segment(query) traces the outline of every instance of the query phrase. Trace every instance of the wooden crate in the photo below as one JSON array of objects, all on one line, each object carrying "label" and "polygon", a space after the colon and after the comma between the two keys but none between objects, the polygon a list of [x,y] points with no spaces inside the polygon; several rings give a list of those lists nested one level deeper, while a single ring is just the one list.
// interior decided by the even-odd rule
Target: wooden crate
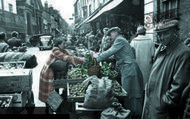
[{"label": "wooden crate", "polygon": [[16,70],[0,70],[0,93],[9,93],[14,92],[12,93],[17,92],[28,91],[32,89],[32,70],[28,69],[18,69]]},{"label": "wooden crate", "polygon": [[83,102],[84,100],[84,96],[79,96],[75,97],[71,96],[71,94],[69,93],[71,93],[69,89],[69,85],[72,84],[82,83],[83,82],[81,79],[80,81],[74,82],[67,82],[67,101],[70,102]]},{"label": "wooden crate", "polygon": [[[0,101],[3,101],[1,102],[0,103],[0,114],[9,114],[11,111],[11,109],[9,108],[13,107],[13,96],[0,96]],[[8,99],[9,99],[8,102],[6,101],[6,105],[2,105],[5,100],[7,100]]]},{"label": "wooden crate", "polygon": [[[72,84],[81,83],[84,81],[82,80],[75,80],[71,81],[68,81],[67,84],[67,101],[70,102],[83,102],[84,101],[84,97],[80,96],[74,97],[70,96],[69,85]],[[121,87],[122,93],[122,95],[115,95],[115,97],[119,100],[125,100],[127,96],[127,92]],[[116,84],[120,86],[120,84],[116,81],[114,82],[118,83]]]},{"label": "wooden crate", "polygon": [[68,81],[69,82],[74,83],[78,82],[82,82],[86,79],[61,79],[57,80],[54,80],[54,88],[56,89],[61,88],[65,88],[66,90],[67,86]]},{"label": "wooden crate", "polygon": [[118,82],[119,81],[114,80],[116,84],[120,86],[122,91],[122,95],[116,95],[115,93],[115,97],[116,96],[118,100],[125,100],[128,95],[127,93],[121,86]]},{"label": "wooden crate", "polygon": [[13,97],[12,101],[13,99],[13,107],[25,107],[27,98],[27,92],[20,92],[18,93],[14,93],[4,94],[0,94],[0,96],[12,96]]}]

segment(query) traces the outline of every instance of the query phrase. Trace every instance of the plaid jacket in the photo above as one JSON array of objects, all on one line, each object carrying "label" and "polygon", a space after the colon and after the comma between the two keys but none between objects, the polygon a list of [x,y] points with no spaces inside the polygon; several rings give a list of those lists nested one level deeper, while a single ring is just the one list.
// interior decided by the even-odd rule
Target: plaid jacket
[{"label": "plaid jacket", "polygon": [[39,100],[43,102],[46,102],[46,100],[52,91],[54,91],[54,74],[53,72],[49,67],[50,64],[59,59],[73,64],[73,65],[82,64],[82,63],[83,62],[79,61],[79,58],[75,56],[69,54],[67,51],[59,49],[60,48],[57,47],[53,48],[52,52],[44,65],[40,73],[40,77],[39,90]]}]

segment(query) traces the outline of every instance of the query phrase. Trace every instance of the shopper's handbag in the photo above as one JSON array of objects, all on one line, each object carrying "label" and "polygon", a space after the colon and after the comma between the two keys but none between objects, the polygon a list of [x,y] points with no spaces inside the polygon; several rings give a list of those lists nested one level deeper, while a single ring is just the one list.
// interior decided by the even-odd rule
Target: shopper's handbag
[{"label": "shopper's handbag", "polygon": [[95,76],[100,77],[100,72],[101,68],[98,64],[96,59],[94,57],[94,65],[89,68],[88,71],[88,75],[90,76],[97,75]]},{"label": "shopper's handbag", "polygon": [[130,115],[130,110],[128,110],[124,109],[120,103],[114,102],[113,102],[111,106],[111,107],[108,108],[102,111],[101,116],[101,118],[99,119],[128,119]]},{"label": "shopper's handbag", "polygon": [[84,103],[83,107],[87,108],[96,109],[105,109],[109,107],[112,103],[113,102],[118,100],[113,96],[112,84],[112,80],[111,80],[106,77],[104,77],[100,79],[96,76],[94,76],[96,75],[92,76],[88,78],[84,81],[83,80],[83,85],[86,90],[86,86],[87,88],[85,96]]},{"label": "shopper's handbag", "polygon": [[63,101],[63,98],[55,91],[51,92],[51,93],[47,99],[46,102],[50,107],[53,111],[56,111],[59,107]]}]

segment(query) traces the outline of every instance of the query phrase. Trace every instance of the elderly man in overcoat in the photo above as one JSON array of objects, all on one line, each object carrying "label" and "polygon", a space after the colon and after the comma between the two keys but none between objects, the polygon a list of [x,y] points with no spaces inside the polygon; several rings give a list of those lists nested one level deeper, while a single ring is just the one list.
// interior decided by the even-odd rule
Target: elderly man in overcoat
[{"label": "elderly man in overcoat", "polygon": [[178,119],[179,114],[183,109],[179,108],[181,107],[182,99],[184,94],[183,94],[186,89],[190,79],[190,51],[179,38],[178,35],[178,22],[177,20],[174,20],[170,21],[166,21],[157,25],[154,31],[156,32],[158,37],[156,42],[160,44],[158,48],[156,49],[154,58],[154,62],[151,70],[150,77],[145,88],[145,97],[143,110],[142,119]]}]

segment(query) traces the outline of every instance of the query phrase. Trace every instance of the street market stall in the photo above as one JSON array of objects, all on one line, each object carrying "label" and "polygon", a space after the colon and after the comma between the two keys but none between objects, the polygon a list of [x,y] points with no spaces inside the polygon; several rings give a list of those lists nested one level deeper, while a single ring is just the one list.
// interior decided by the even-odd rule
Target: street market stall
[{"label": "street market stall", "polygon": [[[85,63],[81,65],[75,66],[77,67],[71,66],[69,67],[66,79],[62,78],[60,78],[62,76],[58,76],[59,78],[54,80],[54,88],[57,89],[57,94],[61,95],[61,97],[57,96],[54,91],[48,98],[46,102],[51,103],[49,106],[50,107],[49,112],[51,114],[55,113],[58,114],[70,114],[70,118],[79,118],[82,112],[82,115],[89,114],[89,113],[86,112],[93,112],[91,114],[95,112],[99,113],[105,109],[92,108],[94,109],[83,107],[86,95],[82,85],[85,80],[96,75],[100,78],[107,77],[111,78],[111,86],[114,96],[115,97],[120,101],[124,100],[127,96],[127,92],[122,88],[118,81],[114,79],[118,74],[118,73],[113,67],[111,62],[107,63],[106,61],[99,64],[92,58],[92,53],[90,52],[86,52],[85,57],[88,61],[88,63]],[[52,102],[56,102],[53,105]],[[52,97],[57,97],[55,98],[57,99],[53,98]]]}]

